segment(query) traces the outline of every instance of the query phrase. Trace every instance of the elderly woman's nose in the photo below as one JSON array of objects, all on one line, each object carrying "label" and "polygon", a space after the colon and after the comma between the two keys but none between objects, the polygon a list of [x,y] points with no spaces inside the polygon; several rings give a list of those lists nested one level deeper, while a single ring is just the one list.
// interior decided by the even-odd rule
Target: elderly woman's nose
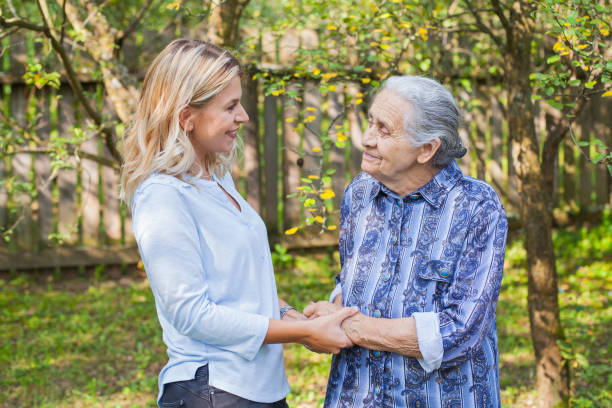
[{"label": "elderly woman's nose", "polygon": [[364,133],[362,137],[362,145],[367,146],[374,146],[376,143],[376,138],[373,131],[372,131],[371,127],[368,127]]}]

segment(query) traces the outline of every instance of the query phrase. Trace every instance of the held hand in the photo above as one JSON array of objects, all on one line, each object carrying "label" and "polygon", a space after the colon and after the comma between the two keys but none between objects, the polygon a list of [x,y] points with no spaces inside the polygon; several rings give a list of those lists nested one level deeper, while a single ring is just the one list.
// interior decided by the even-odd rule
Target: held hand
[{"label": "held hand", "polygon": [[311,302],[303,311],[304,316],[310,319],[329,315],[342,309],[342,306],[332,303],[325,301],[320,301],[315,303]]},{"label": "held hand", "polygon": [[320,353],[339,353],[341,349],[353,346],[353,343],[345,334],[341,327],[342,322],[359,312],[357,307],[343,308],[331,314],[315,319],[309,320],[309,334],[305,340],[304,345],[311,350]]}]

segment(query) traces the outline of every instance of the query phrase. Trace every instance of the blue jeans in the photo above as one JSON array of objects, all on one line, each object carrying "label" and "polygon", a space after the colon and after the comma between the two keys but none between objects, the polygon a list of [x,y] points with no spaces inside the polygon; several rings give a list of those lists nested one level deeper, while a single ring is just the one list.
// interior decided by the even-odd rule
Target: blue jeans
[{"label": "blue jeans", "polygon": [[194,380],[179,381],[165,384],[161,402],[161,408],[289,408],[285,399],[272,403],[262,403],[250,401],[212,386],[208,384],[209,379],[208,364],[197,369]]}]

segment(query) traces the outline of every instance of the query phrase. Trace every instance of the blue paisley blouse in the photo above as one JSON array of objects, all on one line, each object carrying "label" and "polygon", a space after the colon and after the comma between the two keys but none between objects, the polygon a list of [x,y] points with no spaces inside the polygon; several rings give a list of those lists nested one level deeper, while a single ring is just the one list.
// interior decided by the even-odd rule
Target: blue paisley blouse
[{"label": "blue paisley blouse", "polygon": [[344,306],[358,306],[361,312],[369,316],[385,318],[415,317],[420,347],[426,360],[422,345],[426,343],[415,316],[433,317],[435,334],[440,340],[440,358],[429,369],[426,361],[393,353],[367,349],[357,346],[343,350],[333,358],[324,407],[501,407],[495,310],[501,284],[507,231],[507,221],[503,205],[493,188],[483,181],[463,175],[454,160],[424,186],[402,198],[365,172],[357,175],[347,187],[342,201],[339,248],[342,269],[336,279],[336,293],[341,292]]}]

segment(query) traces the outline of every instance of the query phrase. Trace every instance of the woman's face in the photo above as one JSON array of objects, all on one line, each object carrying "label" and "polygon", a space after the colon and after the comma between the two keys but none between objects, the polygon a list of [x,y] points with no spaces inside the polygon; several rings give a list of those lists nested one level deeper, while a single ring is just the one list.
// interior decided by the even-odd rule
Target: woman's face
[{"label": "woman's face", "polygon": [[193,108],[190,117],[187,121],[186,126],[191,142],[201,160],[208,153],[229,153],[232,149],[239,129],[242,123],[246,122],[250,119],[240,102],[242,91],[239,76],[235,76],[227,86],[221,92],[216,95],[202,108]]}]

